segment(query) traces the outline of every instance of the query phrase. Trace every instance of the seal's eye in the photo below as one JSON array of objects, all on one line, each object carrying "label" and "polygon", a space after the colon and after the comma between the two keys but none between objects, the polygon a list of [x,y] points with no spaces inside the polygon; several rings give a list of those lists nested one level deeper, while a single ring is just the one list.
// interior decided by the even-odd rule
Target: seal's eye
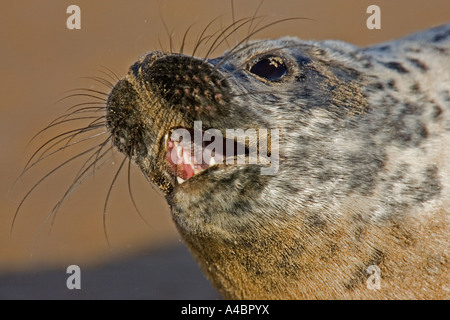
[{"label": "seal's eye", "polygon": [[277,81],[287,74],[288,70],[287,66],[285,64],[281,58],[276,56],[272,56],[268,57],[264,57],[250,67],[249,71],[255,75],[269,81]]}]

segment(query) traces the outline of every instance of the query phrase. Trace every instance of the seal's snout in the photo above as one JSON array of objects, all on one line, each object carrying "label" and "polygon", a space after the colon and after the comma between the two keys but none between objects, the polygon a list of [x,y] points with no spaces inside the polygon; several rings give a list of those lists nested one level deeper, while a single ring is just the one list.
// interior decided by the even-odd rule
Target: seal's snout
[{"label": "seal's snout", "polygon": [[170,109],[179,111],[184,116],[192,119],[200,117],[206,117],[214,113],[224,105],[225,101],[223,91],[225,85],[222,81],[223,77],[206,61],[182,55],[168,55],[155,60],[151,63],[143,63],[140,67],[140,74],[137,76],[142,78],[142,83],[148,91],[156,93],[162,101],[165,107]]},{"label": "seal's snout", "polygon": [[[107,124],[115,139],[115,143],[121,151],[125,151],[127,143],[139,136],[138,131],[144,127],[155,134],[162,130],[167,132],[169,128],[179,126],[192,127],[193,121],[199,120],[207,124],[219,116],[223,116],[227,105],[226,91],[226,84],[222,75],[210,64],[206,61],[182,55],[168,55],[157,52],[152,52],[139,60],[131,67],[127,76],[115,85],[107,101]],[[151,133],[148,138],[153,138]],[[152,142],[156,142],[155,137]]]},{"label": "seal's snout", "polygon": [[203,125],[210,128],[220,128],[221,119],[226,119],[229,112],[229,96],[225,76],[221,71],[216,70],[209,60],[195,58],[178,54],[168,54],[154,51],[144,56],[131,66],[127,75],[114,86],[107,100],[107,125],[114,145],[140,165],[142,170],[155,181],[154,176],[159,176],[156,180],[165,182],[159,186],[166,190],[168,185],[173,186],[175,179],[169,172],[164,156],[167,152],[166,138],[171,129],[181,127],[191,130],[195,121],[202,121]]},{"label": "seal's snout", "polygon": [[142,113],[142,101],[139,93],[133,85],[126,79],[122,79],[114,86],[108,98],[106,110],[107,127],[111,133],[111,137],[114,145],[122,152],[129,155],[133,155],[137,156],[136,152],[141,155],[145,155],[147,148],[145,142],[150,136],[144,139],[144,132],[140,129]]}]

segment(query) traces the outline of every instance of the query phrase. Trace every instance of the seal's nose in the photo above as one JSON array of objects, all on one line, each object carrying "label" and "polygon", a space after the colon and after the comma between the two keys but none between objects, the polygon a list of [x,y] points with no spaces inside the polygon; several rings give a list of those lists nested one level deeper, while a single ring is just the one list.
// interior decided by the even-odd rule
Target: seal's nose
[{"label": "seal's nose", "polygon": [[215,70],[213,66],[206,61],[182,55],[168,55],[152,61],[154,63],[143,63],[140,68],[140,73],[142,76],[142,81],[148,91],[157,94],[160,98],[165,100],[167,106],[173,108],[175,107],[188,116],[194,117],[202,115],[206,115],[214,112],[225,103],[223,94],[222,93],[226,84],[221,81],[223,77]]},{"label": "seal's nose", "polygon": [[120,79],[112,90],[106,102],[106,119],[107,127],[111,133],[114,145],[122,152],[129,155],[136,155],[136,152],[144,156],[147,154],[147,145],[145,141],[149,136],[143,137],[148,131],[142,129],[142,116],[143,104],[139,94],[131,83],[125,79]]}]

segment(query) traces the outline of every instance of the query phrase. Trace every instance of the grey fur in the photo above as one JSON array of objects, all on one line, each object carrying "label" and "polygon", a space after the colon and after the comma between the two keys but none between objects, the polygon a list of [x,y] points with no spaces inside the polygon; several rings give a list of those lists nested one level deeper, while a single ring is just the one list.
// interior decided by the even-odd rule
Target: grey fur
[{"label": "grey fur", "polygon": [[[409,263],[420,274],[419,259],[439,261],[439,277],[448,280],[448,219],[450,201],[450,25],[444,25],[406,38],[363,49],[338,41],[304,41],[290,37],[249,42],[216,59],[206,60],[172,54],[153,52],[143,56],[113,90],[108,101],[108,123],[116,146],[134,160],[149,179],[163,190],[172,209],[173,218],[185,240],[204,271],[226,298],[292,297],[297,298],[330,297],[370,297],[371,292],[352,295],[356,288],[362,292],[366,266],[379,263],[386,279],[394,279],[402,272],[396,256],[407,257],[412,247],[420,248]],[[194,120],[201,120],[205,126],[224,130],[228,128],[275,128],[280,130],[280,168],[276,176],[262,176],[257,165],[214,166],[178,185],[164,163],[164,136],[172,127],[192,127]],[[281,58],[290,70],[280,81],[266,81],[250,73],[250,66],[267,53]],[[404,292],[402,285],[392,284],[380,297],[427,297],[419,292]],[[443,219],[442,237],[423,238],[420,228]],[[403,249],[390,249],[388,243],[391,236]],[[432,289],[438,297],[449,293],[439,286]],[[417,278],[426,286],[435,281],[421,275]],[[337,255],[348,254],[345,265],[339,264]],[[230,274],[243,271],[243,276]],[[374,239],[366,235],[373,232]]]}]

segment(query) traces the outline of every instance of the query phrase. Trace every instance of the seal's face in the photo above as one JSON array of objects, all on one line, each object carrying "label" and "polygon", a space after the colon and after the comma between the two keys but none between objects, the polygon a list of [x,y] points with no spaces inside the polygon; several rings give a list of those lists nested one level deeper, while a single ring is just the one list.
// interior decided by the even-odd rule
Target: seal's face
[{"label": "seal's face", "polygon": [[[201,121],[204,131],[211,128],[222,130],[229,128],[240,128],[245,129],[266,127],[264,120],[249,108],[243,109],[233,101],[233,94],[226,76],[231,73],[215,67],[219,59],[206,61],[182,55],[170,55],[154,52],[143,57],[131,67],[127,76],[116,84],[108,98],[107,107],[107,123],[112,135],[113,141],[120,151],[128,155],[137,162],[147,177],[159,186],[166,195],[170,195],[174,188],[185,181],[214,166],[216,170],[225,169],[225,165],[215,163],[211,161],[198,163],[194,163],[193,146],[191,151],[182,148],[180,144],[170,138],[175,129],[184,128],[194,134],[194,121]],[[259,68],[264,69],[263,63],[259,62]],[[171,156],[176,153],[179,161]],[[225,150],[228,144],[224,141]],[[208,145],[204,143],[202,149]]]},{"label": "seal's face", "polygon": [[[231,297],[244,296],[236,291],[245,287],[252,292],[251,286],[229,283],[236,281],[234,274],[240,274],[244,282],[263,278],[265,291],[284,284],[275,284],[280,269],[287,269],[286,283],[292,282],[300,276],[288,260],[303,255],[303,251],[318,252],[321,242],[305,240],[316,228],[325,226],[329,214],[320,210],[329,206],[334,194],[348,186],[338,182],[343,174],[338,166],[337,147],[333,143],[343,122],[364,111],[366,103],[357,86],[358,74],[355,70],[329,61],[325,52],[308,43],[287,38],[273,41],[255,41],[235,48],[216,59],[200,59],[179,54],[152,52],[140,58],[130,69],[128,74],[115,85],[107,101],[107,123],[114,145],[138,164],[145,176],[162,190],[171,206],[173,219],[201,266],[224,295]],[[214,152],[227,158],[247,158],[244,162],[220,162],[209,159],[196,162],[195,143],[182,146],[183,140],[173,139],[174,132],[181,129],[194,136],[199,132],[203,135],[212,129],[222,132],[224,149]],[[251,162],[252,138],[241,141],[227,138],[227,129],[254,130],[267,136],[265,150],[270,160]],[[276,171],[262,175],[262,168],[273,167],[277,161]],[[203,153],[210,145],[208,139],[198,146]],[[261,135],[255,145],[259,155],[262,150]],[[267,259],[268,254],[275,263],[258,262],[258,258]],[[196,121],[201,121],[201,128],[196,127]]]},{"label": "seal's face", "polygon": [[[272,41],[257,41],[237,47],[217,59],[200,59],[179,54],[152,52],[140,58],[130,69],[128,74],[115,85],[107,101],[107,123],[114,145],[138,164],[146,177],[161,189],[172,207],[177,224],[185,230],[209,234],[218,228],[233,233],[235,228],[264,222],[271,203],[263,204],[260,200],[275,189],[270,183],[276,175],[278,183],[284,174],[288,180],[290,174],[285,171],[286,165],[307,163],[312,153],[305,156],[297,146],[291,148],[292,140],[298,140],[298,126],[308,128],[315,112],[327,112],[327,117],[343,118],[351,112],[356,113],[363,109],[364,103],[358,95],[346,93],[339,87],[355,76],[353,71],[327,62],[324,54],[311,45],[303,44],[299,51],[299,43],[288,38]],[[270,159],[264,163],[260,157],[257,162],[216,161],[217,157],[196,160],[194,142],[187,146],[172,138],[173,131],[183,129],[193,136],[200,131],[202,137],[210,130],[217,130],[223,134],[223,150],[215,150],[215,155],[223,154],[222,159],[248,157],[251,150],[251,138],[240,141],[226,137],[226,129],[253,130],[266,133],[267,143],[265,150]],[[261,167],[274,166],[273,159],[281,163],[271,175],[261,174]],[[291,202],[282,194],[291,190],[280,190],[280,202],[272,209],[276,211],[282,202]],[[279,145],[274,147],[270,131],[275,129],[279,135]],[[199,147],[203,153],[211,143],[207,141],[202,141]],[[254,144],[258,155],[262,150],[260,141]],[[202,122],[200,129],[194,125],[196,121]],[[322,129],[322,136],[327,135],[329,131]]]}]

